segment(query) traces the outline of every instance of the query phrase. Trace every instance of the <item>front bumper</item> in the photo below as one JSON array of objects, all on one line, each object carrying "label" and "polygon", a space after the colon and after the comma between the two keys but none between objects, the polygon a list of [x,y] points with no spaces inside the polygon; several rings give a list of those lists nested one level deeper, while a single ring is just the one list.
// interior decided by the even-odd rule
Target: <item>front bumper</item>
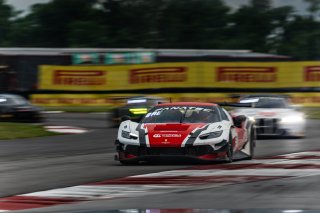
[{"label": "front bumper", "polygon": [[127,145],[125,149],[123,148],[124,146],[120,142],[116,142],[117,146],[117,151],[118,153],[117,160],[124,161],[140,161],[157,159],[170,158],[186,158],[202,160],[216,160],[222,158],[224,158],[229,147],[229,144],[225,140],[218,144],[220,148],[218,150],[214,150],[212,146],[208,145],[203,145],[183,147],[146,147],[131,145]]},{"label": "front bumper", "polygon": [[256,132],[257,136],[262,136],[260,137],[269,136],[283,136],[285,137],[290,136],[294,136],[303,137],[305,133],[305,123],[284,124],[279,121],[282,119],[276,118],[260,118],[255,120],[255,124]]}]

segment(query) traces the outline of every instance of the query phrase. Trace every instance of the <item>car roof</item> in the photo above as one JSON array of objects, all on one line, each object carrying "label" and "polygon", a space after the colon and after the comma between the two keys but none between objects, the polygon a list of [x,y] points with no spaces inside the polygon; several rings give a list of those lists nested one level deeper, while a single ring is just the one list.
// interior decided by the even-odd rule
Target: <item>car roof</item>
[{"label": "car roof", "polygon": [[20,97],[18,98],[22,97],[22,96],[15,94],[4,93],[0,93],[0,96],[3,97],[9,98],[13,98]]},{"label": "car roof", "polygon": [[167,103],[159,104],[156,106],[218,106],[218,105],[213,103],[199,102],[173,102],[171,103]]},{"label": "car roof", "polygon": [[285,99],[289,98],[289,96],[284,94],[250,94],[248,95],[242,96],[240,99],[256,98],[281,98]]},{"label": "car roof", "polygon": [[149,99],[153,100],[164,99],[162,97],[152,96],[135,96],[133,97],[129,97],[128,100],[132,100],[133,98],[133,100],[138,99]]}]

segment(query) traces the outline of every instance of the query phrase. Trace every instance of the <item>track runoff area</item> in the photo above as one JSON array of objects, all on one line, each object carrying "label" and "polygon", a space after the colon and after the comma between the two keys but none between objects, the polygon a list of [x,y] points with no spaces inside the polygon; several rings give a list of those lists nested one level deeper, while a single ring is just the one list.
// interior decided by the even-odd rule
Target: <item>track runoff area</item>
[{"label": "track runoff area", "polygon": [[0,200],[0,212],[14,211],[19,210],[34,210],[37,208],[51,207],[59,205],[73,204],[90,201],[118,199],[156,195],[170,193],[205,189],[245,183],[267,181],[278,179],[284,179],[288,182],[294,179],[320,175],[320,151],[316,151],[300,152],[257,159],[249,161],[240,161],[229,164],[196,165],[188,168],[126,177],[90,183],[88,184],[31,193],[2,198]]}]

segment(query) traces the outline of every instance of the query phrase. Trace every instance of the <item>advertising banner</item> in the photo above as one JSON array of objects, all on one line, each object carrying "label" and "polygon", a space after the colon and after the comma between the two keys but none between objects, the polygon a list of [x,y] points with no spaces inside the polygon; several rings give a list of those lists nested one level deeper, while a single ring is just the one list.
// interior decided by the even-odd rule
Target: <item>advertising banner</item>
[{"label": "advertising banner", "polygon": [[320,87],[320,62],[190,62],[186,63],[159,63],[139,65],[87,66],[40,66],[39,89],[80,91],[84,90],[100,91],[113,90],[111,91],[122,90],[153,89],[168,88],[267,88],[291,88]]},{"label": "advertising banner", "polygon": [[98,53],[75,53],[73,54],[72,55],[72,63],[75,64],[100,64],[99,55]]},{"label": "advertising banner", "polygon": [[39,87],[40,89],[57,90],[93,90],[91,91],[100,90],[105,90],[108,83],[108,73],[106,67],[96,66],[40,66]]},{"label": "advertising banner", "polygon": [[62,90],[79,91],[120,90],[128,90],[152,88],[172,88],[195,87],[200,83],[199,80],[197,70],[199,70],[199,63],[163,63],[159,64],[133,65],[101,66],[40,66],[39,89],[48,90]]},{"label": "advertising banner", "polygon": [[221,63],[205,62],[204,79],[203,85],[220,88],[290,88],[313,87],[320,87],[320,62],[231,62],[233,63],[227,62]]},{"label": "advertising banner", "polygon": [[106,53],[104,56],[104,63],[107,64],[137,64],[154,63],[156,59],[156,54],[153,52],[130,52],[126,53]]}]

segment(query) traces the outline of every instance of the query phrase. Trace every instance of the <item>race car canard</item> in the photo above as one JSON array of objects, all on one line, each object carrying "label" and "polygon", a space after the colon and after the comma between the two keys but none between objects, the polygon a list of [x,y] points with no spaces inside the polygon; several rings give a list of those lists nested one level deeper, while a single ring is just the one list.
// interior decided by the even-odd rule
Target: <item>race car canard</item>
[{"label": "race car canard", "polygon": [[239,116],[232,118],[228,112],[217,104],[192,102],[178,102],[176,103],[170,103],[160,104],[152,108],[139,123],[128,120],[124,121],[120,124],[116,142],[116,148],[117,152],[116,159],[125,164],[134,164],[143,161],[165,158],[190,158],[204,161],[219,160],[223,160],[227,162],[231,162],[235,159],[243,158],[252,159],[254,153],[255,141],[255,133],[253,123],[245,116]]}]

